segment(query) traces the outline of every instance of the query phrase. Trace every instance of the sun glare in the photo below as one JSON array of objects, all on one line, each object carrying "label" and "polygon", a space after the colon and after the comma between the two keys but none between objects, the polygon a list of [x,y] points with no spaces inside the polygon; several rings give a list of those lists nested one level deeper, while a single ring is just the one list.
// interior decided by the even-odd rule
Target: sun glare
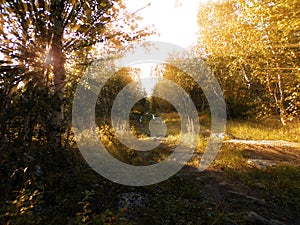
[{"label": "sun glare", "polygon": [[4,54],[0,52],[0,60],[4,60],[5,59],[5,55]]},{"label": "sun glare", "polygon": [[[148,38],[152,41],[158,41],[170,43],[186,48],[193,46],[197,43],[198,29],[197,19],[199,6],[212,0],[150,0],[126,0],[125,3],[129,11],[134,12],[142,8],[151,3],[149,6],[138,12],[138,15],[143,18],[141,25],[154,25],[159,35],[154,35]],[[139,68],[140,74],[140,79],[149,77],[155,66],[155,65],[147,63],[135,65],[134,67]],[[149,84],[142,82],[143,89],[144,87],[148,94],[155,84]]]},{"label": "sun glare", "polygon": [[[135,81],[138,82],[140,82],[142,87],[149,97],[150,95],[151,97],[152,91],[159,78],[162,74],[156,71],[158,64],[152,63],[144,63],[140,64],[137,64],[130,67],[139,71],[139,76],[135,77]],[[152,78],[150,79],[145,79],[147,78]]]},{"label": "sun glare", "polygon": [[182,47],[189,47],[196,44],[198,27],[197,22],[197,18],[198,10],[200,5],[205,3],[209,0],[162,0],[142,0],[138,1],[134,0],[126,0],[126,6],[128,7],[129,11],[133,12],[145,6],[150,3],[151,5],[140,11],[138,13],[143,19],[142,23],[144,24],[152,25],[152,23],[157,30],[159,36],[151,36],[150,40],[155,40],[167,42],[178,45]]}]

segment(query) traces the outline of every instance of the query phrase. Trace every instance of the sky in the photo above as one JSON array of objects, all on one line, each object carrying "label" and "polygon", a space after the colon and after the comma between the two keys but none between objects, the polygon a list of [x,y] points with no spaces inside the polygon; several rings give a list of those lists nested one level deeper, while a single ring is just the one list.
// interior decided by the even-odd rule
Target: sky
[{"label": "sky", "polygon": [[[125,0],[125,3],[129,12],[134,12],[142,8],[151,3],[151,5],[138,12],[139,16],[143,17],[142,24],[145,25],[154,25],[160,36],[151,36],[148,40],[166,42],[177,45],[184,48],[190,47],[196,44],[198,35],[197,34],[198,30],[197,19],[199,7],[207,2],[207,0]],[[133,67],[141,69],[141,78],[147,78],[155,66],[154,64],[145,63],[132,66]],[[142,85],[146,90],[149,96],[155,83],[156,82],[147,83],[142,81]]]},{"label": "sky", "polygon": [[151,5],[140,11],[137,13],[143,18],[143,24],[153,24],[157,30],[161,37],[152,36],[151,40],[163,41],[175,44],[185,48],[197,43],[197,38],[198,27],[197,22],[197,15],[200,4],[206,3],[208,0],[126,0],[125,3],[129,11],[133,12],[145,6],[149,3],[151,3]]}]

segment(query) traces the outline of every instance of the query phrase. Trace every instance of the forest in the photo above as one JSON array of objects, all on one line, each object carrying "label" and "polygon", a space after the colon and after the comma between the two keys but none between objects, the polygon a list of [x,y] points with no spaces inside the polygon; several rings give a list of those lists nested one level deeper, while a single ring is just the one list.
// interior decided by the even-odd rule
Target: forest
[{"label": "forest", "polygon": [[[296,0],[209,0],[199,6],[197,21],[198,25],[197,42],[186,51],[170,52],[163,63],[160,59],[149,67],[147,77],[143,77],[143,68],[117,63],[134,52],[136,46],[146,51],[135,58],[137,65],[150,53],[152,61],[162,57],[164,51],[148,42],[149,38],[158,34],[154,26],[145,24],[140,14],[144,8],[131,13],[126,4],[127,0],[0,0],[0,224],[11,225],[42,224],[76,224],[130,225],[167,224],[283,225],[300,225],[300,2]],[[172,43],[157,43],[160,47],[168,49]],[[152,48],[159,52],[151,55]]]}]

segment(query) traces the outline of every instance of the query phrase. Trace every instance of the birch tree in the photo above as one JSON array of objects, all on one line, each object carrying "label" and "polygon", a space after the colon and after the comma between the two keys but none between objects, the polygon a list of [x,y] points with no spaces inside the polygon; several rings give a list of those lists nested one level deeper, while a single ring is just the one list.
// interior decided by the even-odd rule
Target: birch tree
[{"label": "birch tree", "polygon": [[287,121],[291,120],[299,115],[300,97],[299,85],[300,77],[300,44],[300,5],[299,1],[281,0],[271,0],[263,1],[249,0],[245,1],[235,0],[226,0],[216,3],[210,3],[206,5],[202,5],[199,10],[198,19],[200,35],[199,40],[199,51],[213,64],[223,65],[223,79],[231,80],[232,85],[236,79],[242,80],[243,85],[247,86],[249,93],[252,97],[250,104],[259,110],[259,115],[278,113],[282,125],[286,125]]}]

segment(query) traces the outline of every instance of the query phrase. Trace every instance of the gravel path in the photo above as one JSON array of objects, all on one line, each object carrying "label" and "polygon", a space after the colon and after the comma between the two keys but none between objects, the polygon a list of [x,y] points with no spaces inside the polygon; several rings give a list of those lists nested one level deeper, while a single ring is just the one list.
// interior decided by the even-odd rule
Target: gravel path
[{"label": "gravel path", "polygon": [[279,163],[291,164],[293,165],[300,166],[300,143],[294,142],[290,142],[282,140],[245,140],[234,139],[228,140],[223,142],[226,143],[232,144],[238,147],[244,154],[248,154],[251,159],[262,160],[266,160],[270,162]]},{"label": "gravel path", "polygon": [[276,147],[285,147],[300,148],[300,143],[296,142],[290,142],[282,140],[244,140],[236,139],[233,139],[229,140],[223,142],[225,143],[233,143],[238,144],[255,145],[266,145]]}]

